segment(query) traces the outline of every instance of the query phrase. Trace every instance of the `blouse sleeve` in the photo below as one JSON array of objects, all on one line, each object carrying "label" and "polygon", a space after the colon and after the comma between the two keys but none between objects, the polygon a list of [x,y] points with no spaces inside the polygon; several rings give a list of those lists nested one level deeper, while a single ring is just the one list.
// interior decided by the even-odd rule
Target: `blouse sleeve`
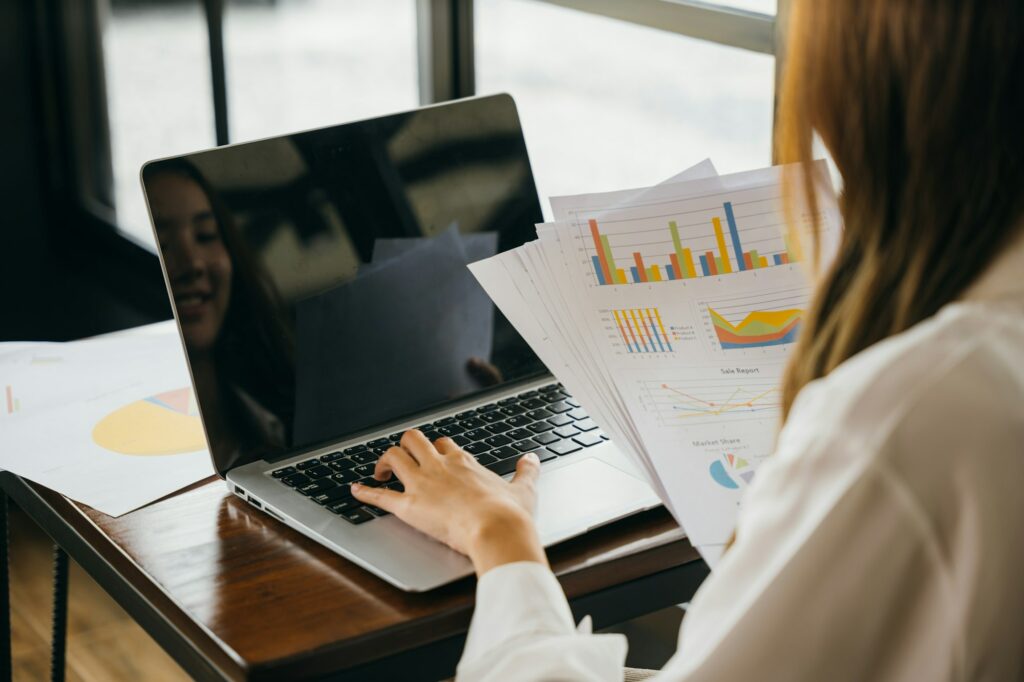
[{"label": "blouse sleeve", "polygon": [[457,679],[465,682],[547,680],[621,680],[627,645],[623,635],[590,635],[589,619],[585,619],[577,632],[566,599],[556,578],[545,566],[534,562],[518,562],[497,567],[484,574],[478,583],[476,606],[463,656],[458,668]]}]

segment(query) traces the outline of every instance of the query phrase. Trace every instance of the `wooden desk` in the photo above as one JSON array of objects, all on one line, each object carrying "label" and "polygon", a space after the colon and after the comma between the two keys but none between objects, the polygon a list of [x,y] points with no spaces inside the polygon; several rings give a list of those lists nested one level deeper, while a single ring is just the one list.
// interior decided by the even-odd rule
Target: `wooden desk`
[{"label": "wooden desk", "polygon": [[[474,581],[470,578],[425,594],[404,593],[229,495],[221,481],[212,480],[115,520],[10,474],[1,473],[0,481],[3,491],[81,565],[192,676],[199,679],[257,680],[311,678],[436,680],[453,675],[472,612]],[[552,548],[548,554],[578,618],[591,614],[597,627],[609,626],[690,598],[708,570],[667,513],[656,509]]]}]

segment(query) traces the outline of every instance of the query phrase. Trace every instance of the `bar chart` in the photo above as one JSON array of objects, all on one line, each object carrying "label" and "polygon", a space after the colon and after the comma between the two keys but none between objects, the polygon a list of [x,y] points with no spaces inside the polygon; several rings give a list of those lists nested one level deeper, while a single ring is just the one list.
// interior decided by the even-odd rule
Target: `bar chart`
[{"label": "bar chart", "polygon": [[658,308],[633,308],[611,310],[618,331],[622,341],[628,353],[656,353],[673,352],[673,347],[662,320]]},{"label": "bar chart", "polygon": [[[780,235],[776,225],[776,234],[765,238],[763,220],[748,229],[741,226],[732,201],[723,201],[706,222],[688,224],[684,235],[679,220],[667,219],[655,242],[644,242],[648,255],[628,244],[613,247],[610,235],[603,230],[600,222],[594,218],[588,219],[592,267],[599,285],[637,284],[716,276],[778,266],[800,261],[802,257],[799,241],[787,231]],[[768,243],[768,248],[745,248],[745,233],[760,230],[756,243]],[[651,255],[651,248],[662,252]],[[759,218],[766,213],[754,213]]]}]

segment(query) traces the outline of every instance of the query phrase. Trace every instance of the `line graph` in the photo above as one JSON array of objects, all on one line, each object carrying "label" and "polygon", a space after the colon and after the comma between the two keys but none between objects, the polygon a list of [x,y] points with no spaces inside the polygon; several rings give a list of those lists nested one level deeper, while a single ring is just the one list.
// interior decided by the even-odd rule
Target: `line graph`
[{"label": "line graph", "polygon": [[660,425],[674,427],[713,423],[718,424],[736,421],[774,419],[780,410],[780,391],[776,379],[763,379],[756,377],[732,377],[688,380],[656,381],[643,381],[643,389],[648,409],[654,413]]}]

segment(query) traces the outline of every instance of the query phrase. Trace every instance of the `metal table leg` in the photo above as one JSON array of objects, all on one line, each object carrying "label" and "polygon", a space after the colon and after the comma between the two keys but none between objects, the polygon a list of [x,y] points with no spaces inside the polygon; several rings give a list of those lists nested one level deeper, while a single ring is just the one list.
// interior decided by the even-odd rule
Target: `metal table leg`
[{"label": "metal table leg", "polygon": [[56,682],[63,682],[65,675],[65,664],[67,617],[68,580],[68,555],[58,546],[54,546],[54,576],[51,657],[51,681]]}]

